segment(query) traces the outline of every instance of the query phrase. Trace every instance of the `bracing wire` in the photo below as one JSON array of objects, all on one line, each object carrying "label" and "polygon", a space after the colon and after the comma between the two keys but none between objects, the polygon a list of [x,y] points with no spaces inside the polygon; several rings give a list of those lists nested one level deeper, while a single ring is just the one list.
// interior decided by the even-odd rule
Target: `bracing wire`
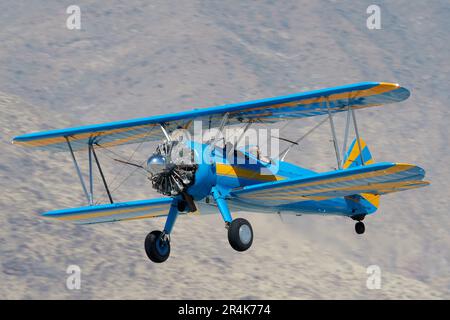
[{"label": "bracing wire", "polygon": [[[105,147],[100,144],[95,145],[119,158],[123,159],[123,162],[127,162],[130,163],[137,152],[142,146],[145,141],[145,139],[151,132],[155,127],[151,127],[144,136],[142,141],[138,144],[129,157],[127,158]],[[117,190],[133,175],[137,172],[141,172],[137,169],[142,169],[144,164],[145,164],[145,160],[141,162],[140,167],[137,167],[133,170],[121,181],[120,181],[116,187],[112,188],[111,193]],[[117,181],[119,177],[127,166],[125,163],[120,169],[118,173],[114,175],[110,185],[112,185]],[[101,199],[95,202],[98,204],[102,202],[106,199],[106,195],[105,190]],[[116,159],[104,153],[107,157],[116,161]],[[147,174],[143,174],[146,178],[147,178]]]}]

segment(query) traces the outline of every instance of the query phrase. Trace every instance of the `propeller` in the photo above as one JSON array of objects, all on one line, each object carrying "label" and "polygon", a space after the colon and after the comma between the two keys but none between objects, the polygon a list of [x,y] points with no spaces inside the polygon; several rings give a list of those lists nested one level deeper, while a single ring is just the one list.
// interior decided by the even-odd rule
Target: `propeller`
[{"label": "propeller", "polygon": [[150,156],[147,162],[147,169],[150,173],[150,178],[153,188],[163,195],[174,197],[180,195],[188,206],[190,211],[196,211],[196,207],[192,197],[187,192],[187,188],[193,184],[195,179],[195,173],[198,167],[195,163],[192,151],[182,142],[174,140],[159,144],[152,156]]}]

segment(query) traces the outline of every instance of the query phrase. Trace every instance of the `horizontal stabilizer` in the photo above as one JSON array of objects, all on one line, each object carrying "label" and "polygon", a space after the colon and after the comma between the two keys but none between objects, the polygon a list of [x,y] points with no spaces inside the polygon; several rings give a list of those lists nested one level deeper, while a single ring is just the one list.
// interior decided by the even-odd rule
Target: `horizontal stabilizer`
[{"label": "horizontal stabilizer", "polygon": [[159,199],[154,199],[134,201],[101,205],[89,206],[51,211],[41,214],[45,217],[54,218],[61,220],[70,221],[79,224],[88,224],[132,220],[165,216],[168,214],[172,200],[171,198],[157,198]]}]

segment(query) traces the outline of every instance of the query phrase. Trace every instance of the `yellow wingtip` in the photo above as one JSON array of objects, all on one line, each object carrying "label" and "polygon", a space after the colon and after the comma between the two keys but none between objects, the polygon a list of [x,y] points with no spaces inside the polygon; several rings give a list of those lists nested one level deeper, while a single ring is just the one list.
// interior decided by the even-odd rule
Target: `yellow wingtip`
[{"label": "yellow wingtip", "polygon": [[379,85],[388,87],[392,87],[397,88],[401,86],[397,83],[381,82],[379,82]]}]

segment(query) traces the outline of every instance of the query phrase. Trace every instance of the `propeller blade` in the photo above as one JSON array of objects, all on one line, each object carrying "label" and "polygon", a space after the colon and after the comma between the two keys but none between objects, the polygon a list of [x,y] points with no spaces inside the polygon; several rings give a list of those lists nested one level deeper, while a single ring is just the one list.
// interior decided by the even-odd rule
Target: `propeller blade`
[{"label": "propeller blade", "polygon": [[194,201],[191,195],[189,195],[186,191],[182,191],[181,194],[183,198],[183,200],[187,203],[189,210],[189,212],[193,212],[197,211],[197,209]]}]

